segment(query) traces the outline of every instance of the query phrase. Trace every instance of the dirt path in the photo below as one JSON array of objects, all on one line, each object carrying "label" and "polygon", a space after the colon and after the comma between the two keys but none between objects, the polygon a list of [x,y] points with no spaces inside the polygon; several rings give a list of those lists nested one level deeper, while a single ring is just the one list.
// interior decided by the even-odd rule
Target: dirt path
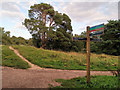
[{"label": "dirt path", "polygon": [[33,64],[26,59],[21,55],[20,54],[18,51],[19,50],[14,49],[13,47],[9,46],[9,49],[13,50],[16,55],[20,57],[20,58],[28,63],[28,64],[32,67],[28,69],[40,69],[42,68],[38,66]]},{"label": "dirt path", "polygon": [[[61,85],[59,83],[55,82],[55,79],[69,79],[77,77],[82,77],[86,75],[86,71],[78,70],[65,70],[49,69],[38,69],[40,70],[36,69],[32,70],[32,69],[25,70],[21,69],[15,69],[8,67],[2,67],[2,87],[5,88],[48,88],[49,86],[49,84],[51,84],[55,86]],[[113,74],[109,71],[91,71],[91,75],[111,75]]]},{"label": "dirt path", "polygon": [[[51,84],[55,86],[60,85],[59,83],[55,82],[55,79],[69,79],[77,77],[81,77],[86,76],[86,71],[80,70],[63,70],[57,69],[41,68],[31,63],[22,56],[19,53],[19,52],[11,47],[8,47],[12,50],[20,57],[31,65],[31,68],[29,69],[23,70],[25,69],[15,69],[8,67],[2,67],[2,87],[5,88],[48,88],[49,86],[49,84]],[[111,71],[91,71],[91,75],[113,75]]]}]

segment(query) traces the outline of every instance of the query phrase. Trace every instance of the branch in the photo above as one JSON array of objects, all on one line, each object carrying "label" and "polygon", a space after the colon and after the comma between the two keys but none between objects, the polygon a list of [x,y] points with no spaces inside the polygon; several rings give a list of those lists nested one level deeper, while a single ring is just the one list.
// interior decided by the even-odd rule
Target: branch
[{"label": "branch", "polygon": [[53,22],[53,18],[51,18],[50,21],[49,27],[51,27],[51,25]]}]

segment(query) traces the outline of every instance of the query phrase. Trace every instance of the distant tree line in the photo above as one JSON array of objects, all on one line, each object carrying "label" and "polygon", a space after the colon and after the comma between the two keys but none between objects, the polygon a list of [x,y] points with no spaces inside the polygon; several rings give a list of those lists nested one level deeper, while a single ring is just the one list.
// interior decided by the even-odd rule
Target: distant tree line
[{"label": "distant tree line", "polygon": [[[5,31],[3,27],[0,27],[0,33],[1,31],[0,38],[1,36],[0,40],[1,38],[0,43],[0,44],[5,45],[23,45],[36,46],[35,44],[37,43],[32,39],[34,38],[27,39],[29,40],[22,38],[24,37],[20,37],[12,36],[10,38],[10,31]],[[68,46],[66,44],[66,47],[62,47],[64,48],[64,50],[60,48],[63,48],[61,47],[60,43],[63,43],[61,42],[58,44],[56,44],[58,45],[53,47],[55,48],[52,48],[52,46],[49,47],[49,45],[54,45],[57,43],[52,42],[49,41],[49,43],[47,43],[47,47],[48,45],[47,49],[59,50],[68,51],[74,51],[78,52],[81,51],[85,51],[86,44],[85,43],[87,42],[83,41],[85,42],[81,41],[79,42],[77,41],[72,41],[71,39],[71,46],[69,48],[65,48]],[[79,37],[83,36],[82,33]]]},{"label": "distant tree line", "polygon": [[[105,26],[105,30],[103,35],[101,36],[102,40],[102,42],[92,42],[91,40],[91,48],[90,48],[92,53],[103,53],[113,55],[120,55],[120,20],[110,20]],[[36,46],[35,44],[37,43],[32,39],[34,38],[29,38],[31,39],[27,40],[22,37],[16,37],[14,36],[10,37],[10,33],[9,31],[5,32],[4,29],[5,28],[0,27],[0,37],[2,37],[2,39],[0,39],[0,43],[1,45],[1,41],[3,45],[25,45]],[[59,50],[68,51],[82,52],[86,52],[86,41],[79,41],[71,40],[71,46],[70,44],[69,48],[67,44],[63,44],[67,46],[63,47],[62,48],[60,43],[64,43],[61,41],[58,45],[56,41],[51,41],[53,42],[48,41],[47,45],[47,49]],[[79,35],[76,34],[73,36],[72,37],[86,38],[86,31],[83,32]],[[56,37],[59,38],[59,37],[60,36]]]},{"label": "distant tree line", "polygon": [[10,31],[7,31],[5,32],[3,27],[0,27],[0,33],[1,31],[0,38],[1,36],[0,44],[7,45],[29,45],[33,46],[33,42],[31,37],[29,40],[27,40],[22,37],[16,37],[14,36],[10,37]]}]

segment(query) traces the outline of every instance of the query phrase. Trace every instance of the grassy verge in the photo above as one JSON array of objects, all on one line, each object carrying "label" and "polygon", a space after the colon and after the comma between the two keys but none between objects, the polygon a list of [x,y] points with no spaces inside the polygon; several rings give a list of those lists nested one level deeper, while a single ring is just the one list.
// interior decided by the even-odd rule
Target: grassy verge
[{"label": "grassy verge", "polygon": [[5,66],[17,68],[26,69],[30,67],[27,62],[24,61],[19,57],[11,50],[10,50],[8,46],[2,46],[2,66]]},{"label": "grassy verge", "polygon": [[58,79],[55,81],[61,83],[61,86],[54,87],[52,85],[51,88],[91,88],[89,89],[93,88],[96,89],[94,88],[99,88],[103,89],[108,88],[118,88],[118,77],[112,76],[91,76],[91,81],[89,85],[87,85],[86,81],[86,77],[81,78],[81,77],[70,79],[71,80]]},{"label": "grassy verge", "polygon": [[[86,70],[86,54],[82,53],[68,52],[56,51],[50,50],[38,49],[34,47],[26,46],[13,46],[14,48],[19,50],[20,54],[22,55],[32,63],[37,65],[41,67],[50,68],[60,69],[79,70]],[[118,62],[118,56],[114,56],[102,54],[91,54],[91,70],[117,70]]]}]

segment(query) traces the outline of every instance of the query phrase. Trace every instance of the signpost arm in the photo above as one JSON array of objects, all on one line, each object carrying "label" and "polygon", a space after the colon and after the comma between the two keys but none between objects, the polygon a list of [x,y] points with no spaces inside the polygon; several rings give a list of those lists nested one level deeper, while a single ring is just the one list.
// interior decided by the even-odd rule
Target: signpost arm
[{"label": "signpost arm", "polygon": [[103,24],[103,35],[104,33],[105,26],[103,22]]},{"label": "signpost arm", "polygon": [[89,32],[90,34],[89,29],[91,27],[87,26],[87,82],[89,85],[90,79],[90,39]]}]

